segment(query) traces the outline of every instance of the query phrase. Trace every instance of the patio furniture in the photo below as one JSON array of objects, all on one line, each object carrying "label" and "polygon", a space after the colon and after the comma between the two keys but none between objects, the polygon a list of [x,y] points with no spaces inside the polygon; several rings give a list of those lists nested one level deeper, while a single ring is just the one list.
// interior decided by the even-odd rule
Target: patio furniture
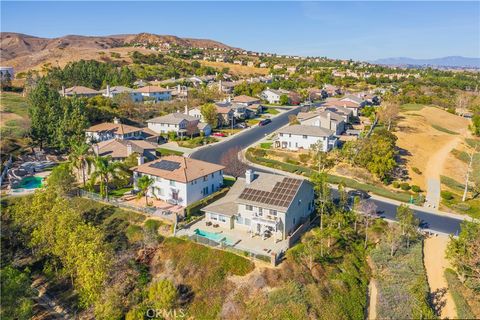
[{"label": "patio furniture", "polygon": [[213,224],[214,229],[215,228],[219,227],[219,225],[217,224]]},{"label": "patio furniture", "polygon": [[211,226],[212,224],[212,222],[211,221],[207,221],[206,224],[206,226]]}]

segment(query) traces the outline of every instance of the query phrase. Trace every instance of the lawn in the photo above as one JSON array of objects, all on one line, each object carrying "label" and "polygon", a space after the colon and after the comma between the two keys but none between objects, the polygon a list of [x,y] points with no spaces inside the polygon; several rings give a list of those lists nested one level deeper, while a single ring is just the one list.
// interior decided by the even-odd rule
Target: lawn
[{"label": "lawn", "polygon": [[404,111],[419,111],[425,107],[425,105],[421,104],[417,104],[411,103],[409,104],[405,104],[401,106],[401,110]]},{"label": "lawn", "polygon": [[265,149],[271,149],[273,144],[272,142],[263,142],[265,143],[260,143],[260,148]]},{"label": "lawn", "polygon": [[1,145],[2,153],[10,153],[21,149],[25,144],[24,138],[25,138],[30,127],[30,121],[28,115],[28,105],[25,98],[18,94],[3,92],[0,96],[0,134],[2,138]]},{"label": "lawn", "polygon": [[245,120],[245,123],[249,126],[254,126],[258,124],[261,120],[262,119],[249,119]]},{"label": "lawn", "polygon": [[183,152],[169,149],[165,148],[157,148],[156,150],[161,156],[176,155],[182,156],[183,154]]},{"label": "lawn", "polygon": [[130,191],[133,190],[133,187],[124,187],[126,188],[122,188],[109,191],[109,196],[112,196],[117,198],[122,197],[125,193]]},{"label": "lawn", "polygon": [[24,97],[19,94],[12,93],[6,92],[2,92],[0,95],[0,111],[7,113],[13,113],[23,118],[28,118],[28,105],[25,97]]},{"label": "lawn", "polygon": [[445,194],[444,191],[449,191],[451,194],[451,199],[447,199],[444,195],[441,200],[441,203],[452,210],[458,213],[466,214],[474,218],[480,218],[480,197],[478,196],[474,199],[469,198],[464,202],[461,201],[463,196],[464,186],[463,184],[449,177],[445,176],[441,176],[441,186],[442,194]]},{"label": "lawn", "polygon": [[220,132],[223,133],[228,136],[236,134],[240,132],[245,129],[237,128],[232,129],[226,128],[224,129],[215,130],[216,132]]},{"label": "lawn", "polygon": [[195,148],[204,145],[217,142],[219,140],[214,137],[196,137],[192,139],[182,140],[177,141],[177,143],[180,147],[191,148]]},{"label": "lawn", "polygon": [[448,134],[454,135],[458,135],[459,133],[450,130],[445,128],[438,125],[432,124],[432,127],[437,130]]},{"label": "lawn", "polygon": [[266,108],[265,113],[272,115],[276,115],[280,113],[277,109],[271,107],[267,107],[267,110]]}]

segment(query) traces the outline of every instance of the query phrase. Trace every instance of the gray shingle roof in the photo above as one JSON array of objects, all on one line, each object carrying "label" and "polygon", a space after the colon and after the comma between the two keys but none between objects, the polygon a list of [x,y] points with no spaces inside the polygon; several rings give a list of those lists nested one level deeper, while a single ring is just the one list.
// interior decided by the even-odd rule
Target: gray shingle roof
[{"label": "gray shingle roof", "polygon": [[319,126],[297,125],[292,125],[286,127],[279,130],[277,131],[280,133],[288,134],[312,136],[321,137],[329,136],[334,134],[334,131],[319,127]]},{"label": "gray shingle roof", "polygon": [[178,112],[176,113],[171,113],[167,115],[159,117],[154,118],[149,120],[147,120],[147,122],[152,123],[159,123],[174,124],[178,124],[182,122],[183,120],[192,121],[198,121],[198,118]]}]

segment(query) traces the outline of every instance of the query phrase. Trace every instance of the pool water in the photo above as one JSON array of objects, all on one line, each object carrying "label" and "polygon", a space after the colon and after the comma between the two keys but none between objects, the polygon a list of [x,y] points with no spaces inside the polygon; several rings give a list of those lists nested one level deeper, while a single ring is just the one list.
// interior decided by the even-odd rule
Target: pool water
[{"label": "pool water", "polygon": [[30,176],[22,179],[20,183],[15,189],[35,189],[41,187],[43,182],[43,178],[42,177]]},{"label": "pool water", "polygon": [[220,243],[222,242],[228,245],[232,246],[234,243],[234,242],[223,234],[214,233],[205,231],[200,229],[195,229],[195,234],[196,234],[203,237]]}]

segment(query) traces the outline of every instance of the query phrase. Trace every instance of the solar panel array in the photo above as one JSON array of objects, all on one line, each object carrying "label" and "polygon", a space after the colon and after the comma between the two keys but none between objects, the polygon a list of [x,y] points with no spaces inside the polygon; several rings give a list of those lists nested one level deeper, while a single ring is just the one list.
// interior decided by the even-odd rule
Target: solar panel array
[{"label": "solar panel array", "polygon": [[161,161],[150,164],[149,166],[155,168],[168,171],[172,171],[176,170],[180,168],[180,163],[168,160],[161,160]]},{"label": "solar panel array", "polygon": [[278,207],[288,207],[295,195],[302,181],[297,179],[289,178],[284,178],[281,182],[277,182],[271,191],[264,191],[246,187],[240,195],[239,199],[270,205]]}]

